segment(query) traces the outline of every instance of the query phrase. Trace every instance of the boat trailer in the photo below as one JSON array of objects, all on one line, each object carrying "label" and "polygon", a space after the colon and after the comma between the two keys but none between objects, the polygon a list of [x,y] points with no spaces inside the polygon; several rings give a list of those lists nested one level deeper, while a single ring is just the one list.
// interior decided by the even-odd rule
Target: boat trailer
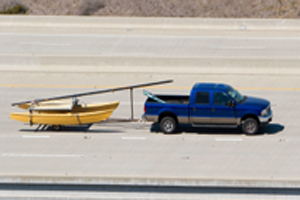
[{"label": "boat trailer", "polygon": [[[23,122],[27,122],[31,125],[35,124],[44,125],[52,125],[54,129],[59,129],[60,125],[77,125],[90,124],[105,120],[111,115],[114,109],[116,109],[120,102],[113,102],[101,104],[78,104],[78,97],[113,92],[125,90],[130,90],[130,106],[131,114],[130,121],[134,121],[133,91],[134,89],[143,88],[155,85],[159,85],[173,82],[173,80],[163,80],[165,81],[152,82],[140,84],[118,87],[107,89],[98,90],[89,92],[77,93],[69,95],[58,96],[47,98],[43,98],[26,101],[17,102],[10,105],[17,106],[23,109],[28,109],[29,113],[11,113],[11,118]],[[72,99],[72,101],[66,103],[65,99]]]}]

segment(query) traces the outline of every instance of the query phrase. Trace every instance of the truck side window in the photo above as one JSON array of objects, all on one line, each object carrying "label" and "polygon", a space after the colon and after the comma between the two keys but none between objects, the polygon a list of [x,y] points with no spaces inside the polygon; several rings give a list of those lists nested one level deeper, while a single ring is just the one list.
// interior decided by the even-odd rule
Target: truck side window
[{"label": "truck side window", "polygon": [[229,101],[231,100],[228,96],[228,95],[223,92],[215,92],[214,95],[214,105],[223,105],[227,106]]},{"label": "truck side window", "polygon": [[197,92],[196,95],[195,104],[206,105],[210,104],[209,103],[209,92]]}]

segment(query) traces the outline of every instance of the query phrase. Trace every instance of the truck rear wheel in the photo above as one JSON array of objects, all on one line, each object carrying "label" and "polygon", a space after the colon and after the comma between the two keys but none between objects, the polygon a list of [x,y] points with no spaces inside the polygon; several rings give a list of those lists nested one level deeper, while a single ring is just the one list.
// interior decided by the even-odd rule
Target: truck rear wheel
[{"label": "truck rear wheel", "polygon": [[161,131],[163,131],[165,133],[172,133],[176,130],[177,124],[174,118],[167,116],[168,117],[164,117],[160,122],[160,127]]},{"label": "truck rear wheel", "polygon": [[244,133],[246,133],[248,135],[252,135],[257,133],[258,131],[258,127],[259,129],[258,123],[255,119],[251,118],[247,118],[243,123],[242,128]]}]

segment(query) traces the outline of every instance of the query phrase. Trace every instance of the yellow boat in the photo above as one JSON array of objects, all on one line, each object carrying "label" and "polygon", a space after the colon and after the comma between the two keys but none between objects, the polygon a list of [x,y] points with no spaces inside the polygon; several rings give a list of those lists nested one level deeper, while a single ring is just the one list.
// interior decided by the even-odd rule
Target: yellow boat
[{"label": "yellow boat", "polygon": [[56,128],[58,131],[61,125],[77,125],[90,124],[98,122],[103,121],[109,118],[114,110],[118,107],[119,103],[118,101],[105,103],[91,104],[78,104],[77,101],[73,103],[68,102],[64,101],[51,101],[47,102],[43,102],[39,104],[34,104],[28,103],[19,105],[20,108],[25,109],[29,109],[29,112],[27,113],[14,112],[10,114],[10,118],[19,121],[32,124],[51,125]]},{"label": "yellow boat", "polygon": [[19,121],[32,124],[54,125],[78,125],[89,124],[99,122],[108,119],[111,115],[114,110],[115,109],[107,109],[109,110],[99,111],[89,112],[75,113],[69,112],[71,113],[39,113],[35,112],[31,113],[11,113],[9,118]]},{"label": "yellow boat", "polygon": [[18,105],[19,108],[27,110],[29,109],[30,110],[41,113],[57,113],[78,112],[89,112],[100,111],[110,109],[115,109],[119,106],[119,101],[110,102],[106,103],[88,104],[78,104],[77,100],[74,104],[73,102],[64,100],[65,101],[59,101],[55,100],[57,101],[49,101],[43,102],[36,104],[27,103]]}]

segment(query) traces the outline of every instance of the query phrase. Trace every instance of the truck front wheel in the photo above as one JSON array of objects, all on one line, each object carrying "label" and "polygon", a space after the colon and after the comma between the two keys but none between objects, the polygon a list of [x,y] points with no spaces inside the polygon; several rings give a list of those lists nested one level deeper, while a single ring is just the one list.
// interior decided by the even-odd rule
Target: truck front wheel
[{"label": "truck front wheel", "polygon": [[252,135],[257,133],[259,126],[258,128],[258,123],[255,119],[251,118],[247,118],[243,123],[242,126],[243,132],[249,135]]},{"label": "truck front wheel", "polygon": [[168,117],[164,117],[160,122],[160,127],[161,131],[163,131],[165,133],[172,133],[176,130],[177,124],[174,118],[167,116]]}]

